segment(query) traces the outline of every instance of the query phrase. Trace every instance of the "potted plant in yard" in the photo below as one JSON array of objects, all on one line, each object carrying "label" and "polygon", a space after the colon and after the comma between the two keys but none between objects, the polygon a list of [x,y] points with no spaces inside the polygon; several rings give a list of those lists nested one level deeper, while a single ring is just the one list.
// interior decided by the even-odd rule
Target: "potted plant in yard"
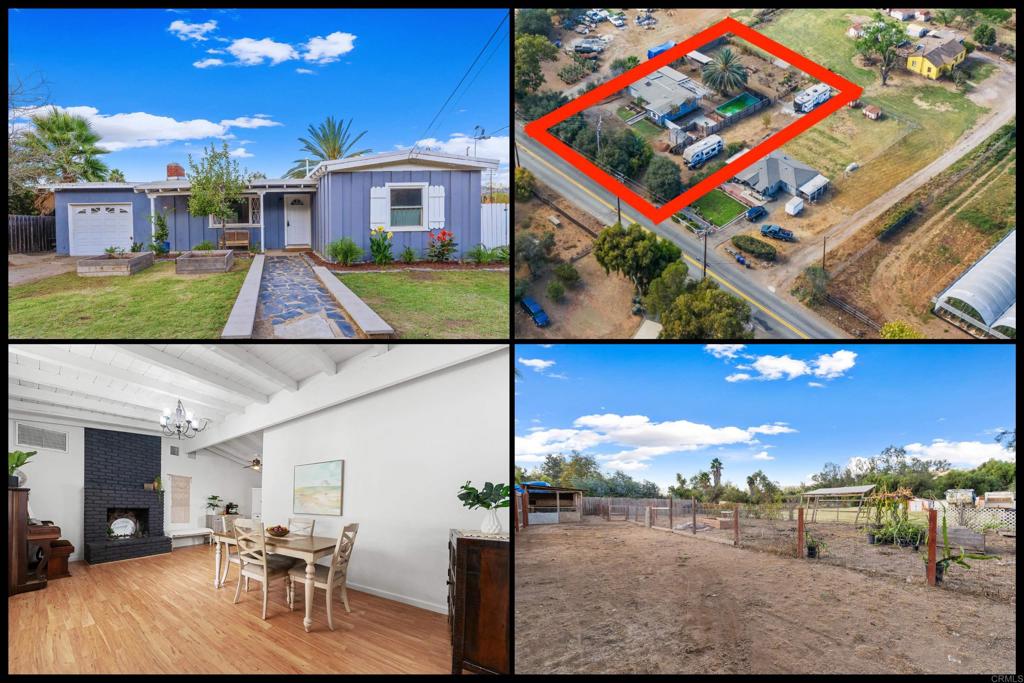
[{"label": "potted plant in yard", "polygon": [[824,541],[815,538],[809,533],[805,533],[805,543],[807,551],[807,558],[816,558],[819,556],[819,552],[823,552],[827,549],[827,545]]},{"label": "potted plant in yard", "polygon": [[[941,555],[936,561],[936,584],[942,583],[944,573],[950,564],[954,563],[968,569],[970,565],[964,560],[968,559],[981,560],[1000,559],[998,556],[979,553],[966,553],[961,546],[959,554],[954,554],[949,545],[946,516],[942,515],[941,531],[942,539]],[[926,552],[921,558],[926,564],[926,572],[927,568],[928,557]]]},{"label": "potted plant in yard", "polygon": [[223,499],[216,495],[212,495],[207,498],[206,508],[211,512],[216,510],[221,507]]},{"label": "potted plant in yard", "polygon": [[497,514],[497,509],[510,507],[510,487],[506,484],[486,482],[482,489],[478,489],[472,486],[468,479],[460,488],[460,492],[457,496],[466,508],[473,509],[479,507],[488,511],[481,526],[481,531],[488,533],[500,533],[503,528]]},{"label": "potted plant in yard", "polygon": [[25,451],[9,451],[9,488],[18,488],[21,480],[17,473],[18,469],[26,464],[31,457],[35,455],[38,451],[23,452]]},{"label": "potted plant in yard", "polygon": [[153,241],[150,245],[150,249],[158,255],[166,254],[170,251],[169,232],[169,228],[165,216],[161,213],[149,215],[149,221],[154,224]]}]

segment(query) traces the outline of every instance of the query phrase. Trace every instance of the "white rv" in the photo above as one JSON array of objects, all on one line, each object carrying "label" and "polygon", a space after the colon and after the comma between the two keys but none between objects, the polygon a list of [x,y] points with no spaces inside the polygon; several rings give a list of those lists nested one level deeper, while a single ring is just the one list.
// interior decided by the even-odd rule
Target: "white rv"
[{"label": "white rv", "polygon": [[828,100],[831,96],[831,87],[824,83],[818,83],[795,96],[794,103],[794,111],[806,113],[811,111],[816,107]]},{"label": "white rv", "polygon": [[706,160],[712,158],[724,149],[724,144],[722,138],[717,135],[711,135],[685,148],[682,155],[684,160],[690,168],[696,168],[702,165]]}]

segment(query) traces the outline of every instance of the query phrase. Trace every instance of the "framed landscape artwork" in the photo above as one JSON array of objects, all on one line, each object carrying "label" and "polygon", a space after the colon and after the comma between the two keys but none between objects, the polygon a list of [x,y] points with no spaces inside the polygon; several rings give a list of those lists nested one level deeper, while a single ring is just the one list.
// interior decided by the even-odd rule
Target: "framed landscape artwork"
[{"label": "framed landscape artwork", "polygon": [[323,462],[295,465],[294,473],[293,513],[331,515],[342,515],[344,465],[343,459]]}]

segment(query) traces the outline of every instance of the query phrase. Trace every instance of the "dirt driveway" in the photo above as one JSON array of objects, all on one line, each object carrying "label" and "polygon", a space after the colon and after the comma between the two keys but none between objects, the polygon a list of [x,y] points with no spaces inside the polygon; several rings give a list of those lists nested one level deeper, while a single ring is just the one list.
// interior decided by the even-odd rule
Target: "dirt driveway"
[{"label": "dirt driveway", "polygon": [[8,260],[8,287],[32,282],[75,270],[77,259],[70,256],[60,256],[50,252],[43,253],[23,254],[10,254]]},{"label": "dirt driveway", "polygon": [[516,673],[540,673],[765,674],[772,673],[1010,673],[1015,671],[1015,610],[1011,604],[866,575],[840,567],[760,553],[621,522],[590,518],[584,523],[532,527],[517,536],[515,578]]}]

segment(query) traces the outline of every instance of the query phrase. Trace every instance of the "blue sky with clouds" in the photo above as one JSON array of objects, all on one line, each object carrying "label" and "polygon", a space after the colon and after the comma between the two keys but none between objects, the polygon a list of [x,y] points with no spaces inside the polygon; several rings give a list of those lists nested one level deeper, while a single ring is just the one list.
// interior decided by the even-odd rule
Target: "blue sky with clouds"
[{"label": "blue sky with clouds", "polygon": [[993,457],[1007,459],[1010,454],[992,440],[997,429],[1015,427],[1014,352],[1013,345],[831,345],[516,345],[516,362],[522,376],[515,384],[515,463],[530,470],[548,454],[576,450],[596,456],[606,473],[618,469],[666,488],[680,471],[689,479],[717,456],[724,464],[723,479],[742,485],[748,475],[759,469],[783,485],[805,482],[828,461],[848,465],[852,459],[874,456],[889,444],[905,446],[910,455],[926,459],[946,458],[956,467],[973,467]]},{"label": "blue sky with clouds", "polygon": [[129,180],[162,180],[166,162],[184,163],[189,152],[196,156],[204,144],[225,140],[244,167],[278,178],[301,156],[297,140],[311,123],[319,123],[329,115],[354,121],[353,130],[368,130],[358,144],[382,153],[419,142],[446,152],[465,154],[477,124],[495,136],[477,143],[476,155],[503,160],[496,182],[507,183],[509,87],[509,24],[507,20],[434,126],[425,133],[428,124],[506,14],[507,9],[463,10],[57,10],[13,10],[9,12],[9,76],[30,80],[37,72],[48,80],[51,103],[89,117],[110,152],[104,159],[108,166],[122,169]]}]

